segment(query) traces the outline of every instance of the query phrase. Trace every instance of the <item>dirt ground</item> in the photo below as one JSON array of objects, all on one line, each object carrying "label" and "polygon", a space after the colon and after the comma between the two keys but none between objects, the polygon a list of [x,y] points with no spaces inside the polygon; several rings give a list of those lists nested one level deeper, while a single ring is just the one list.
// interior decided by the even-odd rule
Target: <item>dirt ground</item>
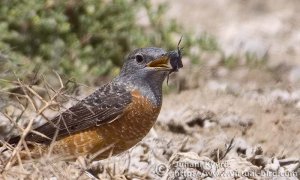
[{"label": "dirt ground", "polygon": [[[159,163],[165,163],[167,173],[164,177],[172,177],[177,170],[181,172],[179,167],[173,168],[175,158],[177,162],[191,163],[206,161],[202,159],[207,157],[216,162],[230,162],[224,173],[232,171],[255,173],[254,177],[246,176],[248,178],[263,178],[267,179],[278,178],[298,178],[294,176],[279,176],[280,172],[295,172],[299,179],[300,137],[300,59],[300,36],[299,32],[300,22],[297,13],[300,9],[299,2],[295,0],[285,1],[253,1],[227,0],[207,1],[203,0],[195,1],[191,0],[183,1],[176,0],[172,1],[154,0],[155,3],[168,2],[169,6],[167,13],[169,18],[174,18],[188,30],[199,34],[207,32],[215,36],[225,55],[253,53],[259,58],[267,57],[267,63],[262,66],[253,67],[245,65],[243,57],[238,60],[239,67],[229,68],[220,63],[221,59],[219,54],[204,53],[200,59],[204,60],[200,66],[190,63],[188,59],[184,59],[185,67],[177,76],[172,78],[174,83],[180,86],[180,93],[171,93],[165,97],[162,110],[155,128],[137,149],[144,144],[150,147],[153,156],[161,155]],[[183,172],[189,172],[193,175],[201,170],[193,171],[187,168]],[[245,178],[245,176],[230,176],[229,179],[238,178]],[[272,176],[261,172],[277,172]],[[176,156],[176,152],[188,152],[188,154],[181,154]],[[157,167],[157,160],[150,164]],[[225,178],[221,176],[213,176],[209,178]],[[231,142],[233,147],[226,153]]]},{"label": "dirt ground", "polygon": [[300,51],[299,47],[300,41],[299,35],[300,22],[297,13],[300,7],[298,1],[261,1],[257,0],[251,1],[227,0],[207,1],[203,0],[195,1],[191,0],[185,1],[168,1],[170,5],[168,11],[169,17],[175,18],[187,29],[199,33],[208,32],[214,34],[226,55],[249,52],[254,53],[259,57],[268,56],[267,64],[263,67],[252,67],[242,66],[233,69],[227,68],[219,64],[220,58],[215,55],[203,55],[205,62],[200,68],[188,63],[179,76],[184,79],[181,83],[193,88],[179,93],[170,95],[165,99],[163,108],[156,129],[163,130],[162,125],[168,128],[167,135],[172,131],[171,139],[175,141],[173,134],[185,134],[184,137],[191,136],[186,144],[189,150],[195,152],[199,155],[214,158],[212,151],[221,149],[231,138],[235,138],[234,149],[241,158],[241,149],[245,149],[242,154],[247,156],[249,149],[260,147],[265,157],[281,159],[288,158],[299,159],[300,155],[300,108],[300,93],[299,89],[300,77]]},{"label": "dirt ground", "polygon": [[[300,179],[300,40],[300,19],[298,15],[300,8],[300,1],[296,0],[263,1],[259,0],[246,1],[238,0],[217,0],[213,1],[201,0],[151,0],[155,3],[168,2],[169,6],[167,13],[169,18],[174,18],[187,29],[199,34],[207,32],[215,36],[222,49],[226,55],[252,53],[256,54],[258,58],[268,57],[266,64],[259,66],[249,66],[244,63],[244,58],[239,59],[236,67],[230,68],[221,63],[222,57],[217,53],[203,53],[201,59],[205,60],[199,65],[192,64],[187,57],[183,59],[184,67],[180,72],[171,77],[171,86],[175,89],[164,97],[162,109],[156,124],[144,140],[129,151],[118,156],[100,162],[88,163],[80,158],[76,163],[54,162],[48,159],[39,161],[34,164],[24,164],[26,171],[21,170],[16,166],[5,172],[5,177],[15,177],[14,171],[22,172],[25,177],[38,177],[49,178],[54,175],[62,179],[76,178],[83,179],[90,179],[83,171],[93,165],[93,173],[100,173],[100,178],[105,179],[201,179]],[[63,172],[58,169],[64,168]]]}]

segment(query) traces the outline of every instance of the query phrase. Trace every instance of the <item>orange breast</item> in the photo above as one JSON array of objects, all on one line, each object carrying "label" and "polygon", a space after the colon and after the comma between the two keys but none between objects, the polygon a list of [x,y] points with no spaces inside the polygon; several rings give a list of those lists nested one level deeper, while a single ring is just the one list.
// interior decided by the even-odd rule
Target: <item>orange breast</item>
[{"label": "orange breast", "polygon": [[104,153],[100,154],[96,159],[102,159],[108,157],[110,153],[114,154],[118,154],[130,148],[139,142],[147,134],[154,124],[160,111],[160,107],[155,107],[151,102],[141,95],[137,90],[132,93],[132,103],[126,108],[121,116],[115,120],[109,123],[103,124],[75,134],[67,137],[56,142],[53,149],[53,153],[58,154],[72,155],[74,156],[97,153],[100,150],[109,146],[113,144],[112,149],[108,150]]}]

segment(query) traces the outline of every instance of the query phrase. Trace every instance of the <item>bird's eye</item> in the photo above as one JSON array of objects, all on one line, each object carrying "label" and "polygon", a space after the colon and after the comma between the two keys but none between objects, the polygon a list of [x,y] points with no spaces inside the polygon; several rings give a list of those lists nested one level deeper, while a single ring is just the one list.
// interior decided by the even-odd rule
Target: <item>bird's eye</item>
[{"label": "bird's eye", "polygon": [[135,57],[135,58],[138,63],[142,63],[144,61],[144,57],[140,54],[137,54]]}]

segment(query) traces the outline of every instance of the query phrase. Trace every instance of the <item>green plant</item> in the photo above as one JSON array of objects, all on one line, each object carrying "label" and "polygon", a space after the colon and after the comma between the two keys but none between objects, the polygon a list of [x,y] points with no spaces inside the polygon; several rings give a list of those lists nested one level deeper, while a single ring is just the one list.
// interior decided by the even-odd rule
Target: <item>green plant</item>
[{"label": "green plant", "polygon": [[[35,0],[4,0],[0,2],[0,46],[1,54],[6,54],[11,62],[12,66],[8,66],[19,76],[32,72],[37,66],[41,74],[52,69],[53,69],[69,78],[73,77],[79,81],[93,83],[98,76],[103,75],[115,75],[118,71],[122,63],[124,56],[131,50],[138,47],[151,46],[158,46],[168,49],[176,47],[176,41],[172,35],[181,33],[181,28],[173,21],[168,21],[163,18],[166,5],[161,5],[154,7],[150,2],[142,0],[121,0],[103,1],[93,0],[87,1],[71,0],[65,1],[49,0],[45,1]],[[141,11],[146,11],[150,24],[146,27],[140,25],[136,23],[137,14]]]},{"label": "green plant", "polygon": [[248,52],[245,55],[246,60],[246,64],[250,66],[251,67],[260,67],[264,66],[267,62],[267,54],[268,56],[267,52],[263,57],[258,57],[257,54]]},{"label": "green plant", "polygon": [[197,43],[200,48],[205,51],[217,51],[219,50],[219,46],[214,36],[212,36],[206,33],[203,33],[202,35],[197,38]]},{"label": "green plant", "polygon": [[222,63],[225,67],[229,68],[233,68],[238,66],[239,64],[239,57],[235,55],[233,55],[225,56],[224,53],[222,59]]}]

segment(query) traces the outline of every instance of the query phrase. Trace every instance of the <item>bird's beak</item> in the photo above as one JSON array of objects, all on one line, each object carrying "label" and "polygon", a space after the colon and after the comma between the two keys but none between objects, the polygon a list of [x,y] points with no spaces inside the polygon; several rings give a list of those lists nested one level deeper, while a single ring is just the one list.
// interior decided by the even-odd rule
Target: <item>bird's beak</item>
[{"label": "bird's beak", "polygon": [[171,58],[167,55],[163,55],[165,56],[162,56],[150,62],[146,65],[149,68],[153,68],[159,70],[168,71],[172,69],[172,67],[170,61]]}]

